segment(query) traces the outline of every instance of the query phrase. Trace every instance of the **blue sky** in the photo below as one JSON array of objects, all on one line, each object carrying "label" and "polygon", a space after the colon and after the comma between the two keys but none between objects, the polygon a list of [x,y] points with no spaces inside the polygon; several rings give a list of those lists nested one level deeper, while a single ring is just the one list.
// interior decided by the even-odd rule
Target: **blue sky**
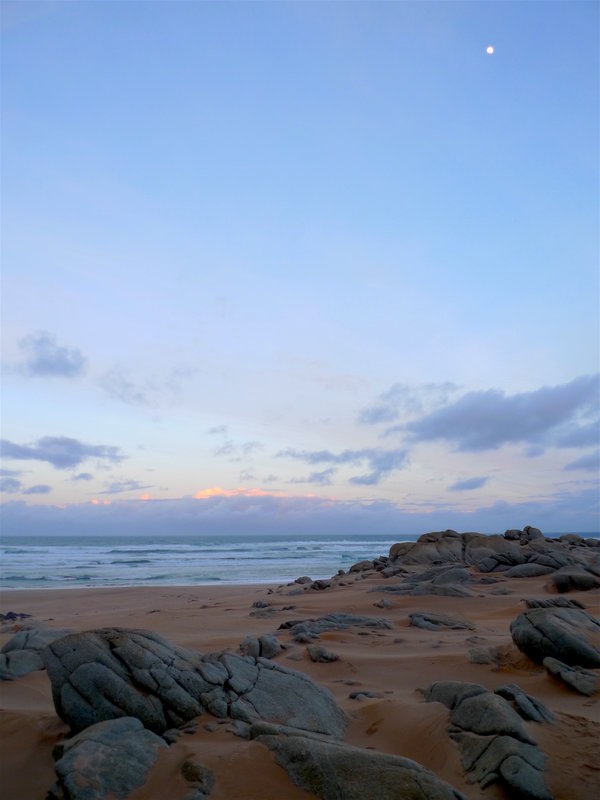
[{"label": "blue sky", "polygon": [[570,2],[209,3],[184,2],[2,3],[2,513],[5,532],[286,531],[418,532],[437,528],[496,530],[536,523],[547,530],[599,530],[598,4]]}]

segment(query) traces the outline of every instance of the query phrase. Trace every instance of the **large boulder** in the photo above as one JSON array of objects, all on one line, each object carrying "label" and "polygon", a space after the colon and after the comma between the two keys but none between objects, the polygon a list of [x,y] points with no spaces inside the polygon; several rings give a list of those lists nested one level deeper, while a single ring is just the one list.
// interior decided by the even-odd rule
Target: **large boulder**
[{"label": "large boulder", "polygon": [[512,622],[510,628],[513,640],[518,648],[534,661],[540,664],[549,656],[572,666],[577,665],[585,667],[600,667],[600,622],[583,609],[575,607],[550,606],[546,607],[529,608]]},{"label": "large boulder", "polygon": [[68,636],[51,644],[44,653],[57,714],[76,732],[101,721],[126,716],[136,717],[149,729],[159,734],[170,728],[179,726],[206,711],[220,718],[229,717],[246,722],[262,719],[277,722],[285,722],[296,727],[340,737],[344,732],[345,718],[330,693],[303,674],[277,665],[266,659],[225,653],[218,656],[205,656],[174,646],[157,634],[148,631],[107,628]]},{"label": "large boulder", "polygon": [[326,741],[324,737],[309,736],[293,729],[259,724],[251,728],[251,736],[274,752],[276,762],[285,769],[294,783],[322,800],[465,800],[462,794],[417,762],[399,756],[356,747],[339,742]]},{"label": "large boulder", "polygon": [[123,717],[118,719],[101,722],[89,727],[72,738],[61,743],[55,749],[57,784],[49,791],[48,800],[103,800],[107,798],[125,798],[134,790],[145,783],[149,771],[156,761],[160,750],[168,746],[164,740],[145,728],[139,720],[131,717]]}]

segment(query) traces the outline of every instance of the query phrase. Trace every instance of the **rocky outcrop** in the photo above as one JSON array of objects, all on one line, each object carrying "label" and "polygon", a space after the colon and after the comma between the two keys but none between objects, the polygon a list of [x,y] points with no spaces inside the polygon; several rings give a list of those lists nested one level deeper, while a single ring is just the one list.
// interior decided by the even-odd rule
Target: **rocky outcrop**
[{"label": "rocky outcrop", "polygon": [[[504,535],[486,535],[478,533],[458,533],[452,530],[424,534],[415,542],[396,543],[390,548],[388,562],[380,569],[385,578],[401,574],[408,585],[416,568],[439,565],[446,568],[471,567],[482,573],[504,573],[509,577],[533,577],[561,570],[563,577],[556,581],[557,591],[568,591],[568,587],[586,590],[598,586],[594,579],[600,579],[600,542],[595,539],[584,539],[575,535],[566,535],[557,539],[545,538],[539,529],[527,526],[522,530],[507,530]],[[407,585],[404,594],[414,593]],[[566,575],[574,575],[570,584]],[[440,584],[432,581],[430,588]],[[431,593],[442,593],[434,589]]]},{"label": "rocky outcrop", "polygon": [[464,800],[463,795],[421,765],[409,759],[394,755],[381,753],[336,742],[281,726],[259,724],[252,726],[250,736],[265,745],[275,756],[277,763],[285,769],[294,783],[322,800],[413,800]]},{"label": "rocky outcrop", "polygon": [[168,746],[164,740],[145,728],[139,720],[131,717],[123,717],[118,719],[101,722],[91,726],[75,736],[57,745],[54,752],[57,782],[48,795],[49,800],[102,800],[115,797],[124,798],[145,782],[149,771],[156,761],[160,750]]},{"label": "rocky outcrop", "polygon": [[266,659],[232,655],[204,656],[174,646],[156,634],[146,631],[111,628],[70,635],[52,643],[45,654],[55,707],[59,716],[76,732],[103,720],[129,716],[136,717],[149,729],[159,734],[172,727],[177,727],[207,711],[218,717],[252,722],[258,719],[287,723],[299,728],[341,737],[345,727],[345,718],[328,691],[318,686],[304,674],[281,667]]},{"label": "rocky outcrop", "polygon": [[514,685],[502,687],[494,693],[477,684],[444,681],[432,684],[424,692],[427,702],[437,701],[445,705],[452,711],[448,733],[458,744],[468,782],[479,782],[483,789],[495,782],[500,783],[507,792],[508,796],[517,800],[553,800],[544,780],[546,758],[523,727],[522,718],[531,719],[537,716],[544,720],[551,716],[543,705]]},{"label": "rocky outcrop", "polygon": [[[465,567],[451,563],[452,564],[430,568],[423,572],[402,570],[400,583],[393,583],[373,587],[368,591],[379,592],[390,592],[395,594],[417,596],[432,595],[462,597],[468,597],[472,595],[469,587],[473,582],[470,573]],[[396,574],[391,567],[382,573]]]},{"label": "rocky outcrop", "polygon": [[513,640],[517,647],[536,663],[542,664],[546,657],[555,658],[571,666],[600,667],[600,622],[583,609],[576,607],[549,606],[545,607],[530,608],[518,616],[511,624],[510,628]]},{"label": "rocky outcrop", "polygon": [[0,680],[12,680],[32,672],[44,669],[43,652],[48,644],[71,633],[67,630],[30,628],[19,631],[5,644],[0,652]]},{"label": "rocky outcrop", "polygon": [[336,630],[346,630],[352,627],[375,629],[392,629],[392,623],[387,619],[380,617],[372,617],[356,615],[348,613],[337,612],[315,619],[293,620],[286,621],[279,626],[279,630],[288,630],[295,642],[308,643],[318,638],[320,633]]}]

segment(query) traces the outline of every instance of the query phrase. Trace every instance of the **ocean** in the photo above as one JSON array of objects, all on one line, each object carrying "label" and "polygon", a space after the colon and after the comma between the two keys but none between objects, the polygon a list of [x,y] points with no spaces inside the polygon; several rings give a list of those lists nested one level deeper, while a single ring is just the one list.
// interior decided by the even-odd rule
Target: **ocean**
[{"label": "ocean", "polygon": [[[387,538],[375,535],[321,536],[222,536],[212,538],[208,536],[84,536],[3,537],[0,543],[0,588],[11,589],[222,584],[286,583],[306,574],[314,579],[329,578],[359,561],[388,554],[390,546],[397,541],[416,541],[420,533]],[[581,535],[598,537],[597,533]],[[558,532],[546,536],[560,536]]]},{"label": "ocean", "polygon": [[263,536],[230,536],[215,538],[204,536],[174,536],[162,537],[124,536],[82,537],[3,537],[0,543],[0,586],[5,589],[171,585],[281,583],[306,575],[314,579],[327,578],[361,560],[388,554],[390,546],[397,540],[414,540],[416,535],[394,539],[373,536],[307,537]]}]

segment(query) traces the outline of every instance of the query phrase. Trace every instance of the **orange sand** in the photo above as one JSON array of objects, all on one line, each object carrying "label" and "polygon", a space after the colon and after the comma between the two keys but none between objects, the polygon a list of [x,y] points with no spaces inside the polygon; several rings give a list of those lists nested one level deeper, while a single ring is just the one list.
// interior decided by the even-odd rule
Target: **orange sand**
[{"label": "orange sand", "polygon": [[[406,756],[426,766],[473,800],[506,798],[496,785],[482,791],[477,784],[466,784],[456,746],[446,733],[449,711],[438,703],[425,703],[418,689],[434,681],[452,679],[481,683],[491,689],[512,681],[546,704],[556,716],[556,725],[527,723],[526,728],[549,757],[547,783],[557,800],[589,800],[600,796],[600,695],[588,699],[560,685],[512,646],[509,624],[524,608],[521,597],[547,597],[546,578],[520,579],[478,588],[473,598],[408,597],[366,592],[384,579],[377,575],[365,578],[350,576],[348,585],[323,591],[308,590],[290,595],[297,586],[220,586],[67,590],[5,591],[0,610],[30,613],[39,625],[84,630],[107,626],[151,629],[176,644],[206,653],[229,649],[236,651],[246,635],[274,632],[284,620],[316,617],[335,611],[382,616],[394,623],[391,630],[352,629],[320,635],[321,644],[341,657],[336,663],[312,663],[304,645],[295,645],[276,657],[280,664],[304,672],[329,689],[350,718],[346,740],[355,745]],[[183,761],[189,757],[212,769],[217,781],[210,800],[304,800],[314,796],[294,786],[263,745],[234,737],[227,723],[210,732],[203,725],[217,720],[207,714],[200,718],[195,732],[185,735],[161,754],[145,785],[131,795],[132,800],[181,800],[190,789],[179,773]],[[54,744],[67,734],[67,727],[55,715],[48,676],[42,671],[0,685],[0,785],[9,800],[42,800],[55,779],[51,754]],[[409,626],[409,612],[431,610],[462,617],[475,625],[476,631],[428,631]],[[472,636],[480,637],[479,646],[503,646],[502,666],[471,664],[466,657]],[[570,594],[598,616],[600,595],[597,591]],[[277,613],[268,618],[250,617],[254,600],[266,600]],[[347,695],[356,688],[383,693],[383,698],[352,700]],[[19,625],[6,624],[0,634],[0,647],[11,637]],[[373,607],[384,595],[394,604],[392,610]],[[500,585],[510,590],[506,595],[491,594]],[[279,636],[281,643],[291,643],[286,631]]]}]

